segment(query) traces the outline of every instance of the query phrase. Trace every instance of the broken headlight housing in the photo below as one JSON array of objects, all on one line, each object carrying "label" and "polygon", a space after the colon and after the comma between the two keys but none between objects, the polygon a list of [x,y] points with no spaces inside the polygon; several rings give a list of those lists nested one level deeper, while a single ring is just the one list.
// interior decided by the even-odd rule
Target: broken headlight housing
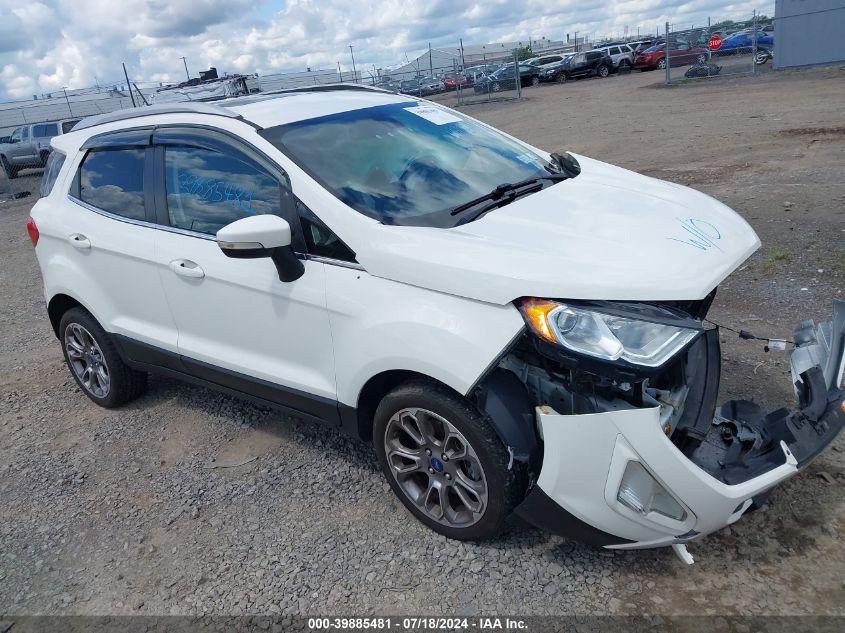
[{"label": "broken headlight housing", "polygon": [[528,325],[537,336],[550,343],[560,345],[572,352],[606,361],[625,361],[631,364],[650,368],[659,367],[688,345],[701,331],[701,327],[690,327],[690,319],[681,319],[658,307],[651,306],[639,313],[627,313],[623,310],[613,309],[606,311],[592,309],[592,306],[570,304],[535,298],[527,298],[519,302],[519,307]]}]

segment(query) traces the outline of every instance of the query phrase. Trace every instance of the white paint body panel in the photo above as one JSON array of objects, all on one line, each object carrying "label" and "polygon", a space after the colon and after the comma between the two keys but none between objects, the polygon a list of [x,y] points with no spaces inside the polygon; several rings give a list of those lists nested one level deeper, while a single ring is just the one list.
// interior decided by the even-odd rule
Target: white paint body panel
[{"label": "white paint body panel", "polygon": [[499,354],[524,327],[522,317],[513,305],[498,306],[389,281],[353,269],[326,265],[326,296],[337,365],[338,401],[356,407],[361,388],[372,376],[394,369],[414,371],[433,377],[464,395]]},{"label": "white paint body panel", "polygon": [[[610,547],[628,549],[662,546],[680,542],[676,538],[694,530],[699,533],[696,538],[720,529],[736,521],[748,507],[753,497],[771,488],[797,472],[797,463],[791,454],[785,454],[783,464],[760,476],[736,485],[726,485],[696,466],[674,446],[660,428],[659,408],[635,409],[594,414],[566,415],[544,412],[538,406],[536,415],[544,440],[544,458],[537,484],[548,496],[576,517],[608,533],[630,540],[635,543]],[[616,496],[628,460],[639,461],[687,509],[688,519],[682,523],[657,515],[641,516],[617,501]]]}]

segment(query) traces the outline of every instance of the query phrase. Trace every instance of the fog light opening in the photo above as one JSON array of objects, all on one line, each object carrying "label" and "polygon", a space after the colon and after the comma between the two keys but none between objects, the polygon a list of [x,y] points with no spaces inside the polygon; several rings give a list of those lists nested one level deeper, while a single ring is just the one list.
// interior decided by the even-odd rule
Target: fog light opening
[{"label": "fog light opening", "polygon": [[677,521],[682,522],[688,517],[684,509],[674,498],[639,462],[629,461],[624,472],[617,496],[617,500],[625,506],[643,516],[647,516],[652,511]]}]

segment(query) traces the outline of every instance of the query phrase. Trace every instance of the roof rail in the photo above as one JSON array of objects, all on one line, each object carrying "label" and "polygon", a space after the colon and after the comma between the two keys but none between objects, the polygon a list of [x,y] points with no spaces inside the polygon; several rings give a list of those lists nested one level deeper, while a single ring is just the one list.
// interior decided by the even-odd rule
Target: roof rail
[{"label": "roof rail", "polygon": [[118,110],[102,114],[86,117],[79,121],[73,128],[73,132],[107,123],[160,114],[188,113],[221,116],[233,119],[244,120],[242,116],[233,111],[220,106],[194,102],[179,102],[172,104],[165,104],[139,107],[135,108]]}]

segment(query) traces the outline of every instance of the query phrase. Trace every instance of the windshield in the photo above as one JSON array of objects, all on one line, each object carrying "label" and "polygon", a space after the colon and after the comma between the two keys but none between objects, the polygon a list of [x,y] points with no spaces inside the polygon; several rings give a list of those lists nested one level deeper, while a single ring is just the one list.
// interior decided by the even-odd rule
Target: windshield
[{"label": "windshield", "polygon": [[460,219],[450,214],[451,209],[490,192],[499,185],[549,175],[550,170],[558,171],[543,157],[499,133],[447,109],[415,101],[409,101],[344,112],[266,129],[260,133],[343,202],[359,212],[386,224],[421,226],[453,227]]}]

